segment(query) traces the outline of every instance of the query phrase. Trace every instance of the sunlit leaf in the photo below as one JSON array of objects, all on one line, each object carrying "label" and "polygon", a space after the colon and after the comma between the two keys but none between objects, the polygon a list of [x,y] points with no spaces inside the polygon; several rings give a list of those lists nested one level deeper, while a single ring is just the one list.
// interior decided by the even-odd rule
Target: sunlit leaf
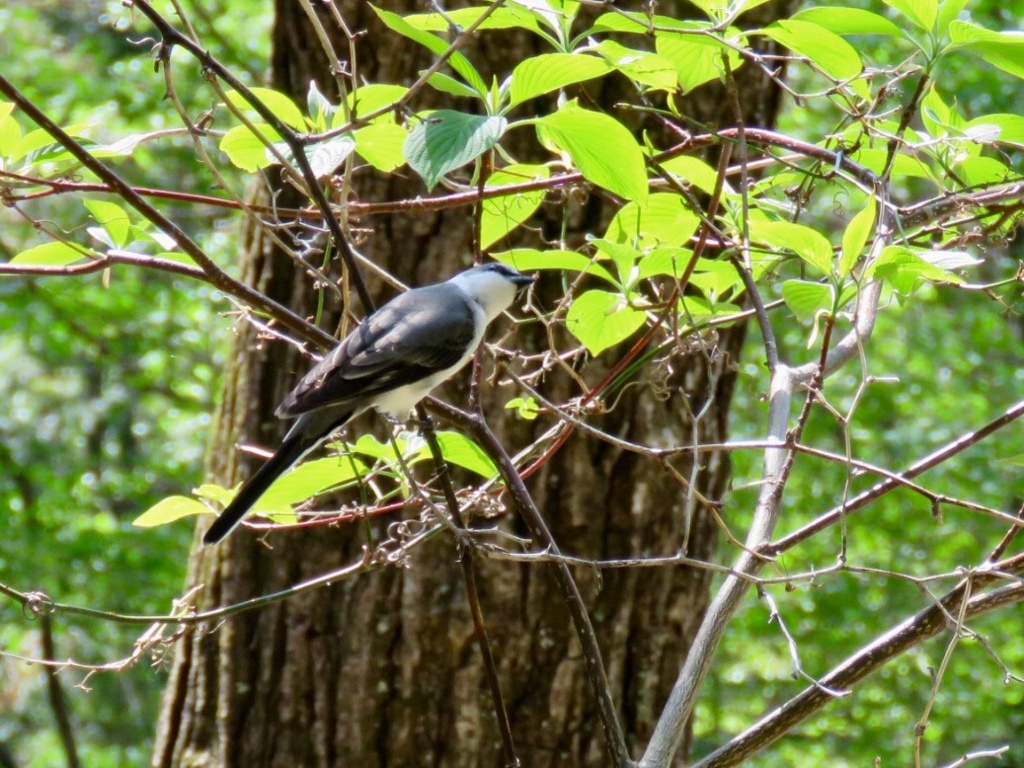
[{"label": "sunlit leaf", "polygon": [[126,211],[118,204],[106,201],[87,199],[82,202],[87,209],[108,234],[116,247],[124,247],[129,241],[129,234],[131,226],[131,221]]},{"label": "sunlit leaf", "polygon": [[522,248],[490,254],[494,259],[510,265],[520,271],[529,272],[540,270],[555,270],[579,273],[584,272],[598,276],[613,284],[617,281],[603,266],[581,254],[573,251],[555,249],[544,251]]},{"label": "sunlit leaf", "polygon": [[834,290],[831,285],[800,280],[789,280],[782,283],[781,289],[783,298],[787,305],[798,319],[805,321],[811,319],[821,310],[831,311],[835,298]]},{"label": "sunlit leaf", "polygon": [[645,324],[646,316],[644,312],[630,306],[623,295],[600,290],[590,290],[574,298],[566,317],[566,327],[593,355],[597,355],[606,349],[628,338]]},{"label": "sunlit leaf", "polygon": [[837,270],[840,277],[846,277],[852,269],[865,245],[873,227],[877,206],[875,199],[871,196],[868,200],[866,207],[856,214],[847,225],[842,238],[842,251]]},{"label": "sunlit leaf", "polygon": [[512,73],[510,95],[512,106],[530,99],[559,89],[571,84],[583,82],[606,74],[614,69],[606,60],[591,55],[560,53],[553,53],[534,56],[526,59],[516,66]]},{"label": "sunlit leaf", "polygon": [[75,247],[67,243],[59,241],[52,241],[24,250],[10,259],[9,263],[30,266],[66,266],[88,258],[89,251],[80,247]]},{"label": "sunlit leaf", "polygon": [[763,242],[776,248],[792,251],[809,264],[813,266],[823,275],[828,275],[831,270],[833,255],[831,244],[825,237],[815,230],[807,226],[790,222],[751,221],[750,228],[752,240]]},{"label": "sunlit leaf", "polygon": [[[260,87],[254,87],[249,89],[252,95],[265,105],[270,112],[284,124],[300,132],[306,131],[308,127],[307,122],[300,109],[288,95],[272,89]],[[231,90],[226,93],[226,98],[240,110],[253,109],[247,100],[237,91]]]},{"label": "sunlit leaf", "polygon": [[810,22],[789,19],[777,21],[761,32],[797,53],[809,59],[828,75],[837,80],[849,80],[859,75],[863,68],[859,54],[853,46],[841,37],[821,26]]},{"label": "sunlit leaf", "polygon": [[166,524],[188,516],[213,513],[208,507],[193,498],[182,496],[172,496],[162,500],[131,521],[133,525],[139,527],[152,527]]},{"label": "sunlit leaf", "polygon": [[[519,226],[533,215],[543,202],[546,190],[540,189],[486,199],[482,202],[480,246],[484,250]],[[527,182],[534,179],[546,179],[551,175],[548,166],[519,164],[506,167],[493,173],[488,179],[486,185],[486,189]]]},{"label": "sunlit leaf", "polygon": [[497,143],[508,126],[505,118],[498,116],[472,115],[451,110],[438,110],[424,116],[418,125],[409,133],[404,146],[404,153],[409,164],[424,180],[428,189],[432,189],[445,174],[464,165],[478,157]]},{"label": "sunlit leaf", "polygon": [[[647,198],[648,190],[643,154],[632,134],[618,121],[605,114],[582,109],[570,103],[555,112],[537,120],[538,129],[568,154],[587,180],[627,199],[643,201]],[[607,151],[609,147],[615,147],[615,152]]]}]

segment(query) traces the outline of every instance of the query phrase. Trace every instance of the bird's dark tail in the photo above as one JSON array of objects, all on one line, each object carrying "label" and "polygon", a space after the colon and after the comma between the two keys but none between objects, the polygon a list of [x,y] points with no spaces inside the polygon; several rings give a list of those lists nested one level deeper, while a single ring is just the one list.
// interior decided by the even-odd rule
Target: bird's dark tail
[{"label": "bird's dark tail", "polygon": [[331,413],[311,413],[301,416],[275,452],[242,487],[234,498],[220,514],[203,536],[203,544],[215,544],[228,535],[240,522],[252,507],[277,479],[336,430],[340,428],[356,414],[353,410]]}]

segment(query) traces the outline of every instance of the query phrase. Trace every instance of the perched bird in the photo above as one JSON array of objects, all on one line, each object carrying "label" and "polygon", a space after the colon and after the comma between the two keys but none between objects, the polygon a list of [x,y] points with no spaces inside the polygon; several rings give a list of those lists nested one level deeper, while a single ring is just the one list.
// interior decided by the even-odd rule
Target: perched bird
[{"label": "perched bird", "polygon": [[369,316],[304,376],[275,412],[279,418],[297,418],[277,450],[248,481],[208,529],[203,537],[204,544],[214,544],[229,534],[276,479],[357,415],[371,408],[404,419],[412,408],[435,388],[462,368],[473,356],[489,323],[511,305],[519,289],[533,282],[534,278],[498,262],[468,269],[439,284],[413,289],[398,295]]}]

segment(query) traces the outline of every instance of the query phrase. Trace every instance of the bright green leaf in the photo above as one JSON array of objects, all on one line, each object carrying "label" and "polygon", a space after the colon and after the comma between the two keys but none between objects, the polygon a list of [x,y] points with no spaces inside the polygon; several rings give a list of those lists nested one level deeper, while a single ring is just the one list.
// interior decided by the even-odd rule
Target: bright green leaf
[{"label": "bright green leaf", "polygon": [[633,136],[620,122],[605,114],[582,109],[570,104],[551,114],[537,120],[538,129],[565,151],[587,180],[629,200],[645,201],[648,191],[643,152]]},{"label": "bright green leaf", "polygon": [[722,55],[728,56],[730,66],[734,72],[743,66],[744,60],[734,48],[725,45],[722,41],[708,35],[690,34],[682,34],[659,31],[656,35],[656,50],[659,55],[672,62],[675,68],[679,86],[685,94],[706,83],[720,79],[724,76]]},{"label": "bright green leaf", "polygon": [[996,67],[1016,77],[1024,79],[1024,34],[1017,32],[995,32],[964,21],[956,20],[950,23],[949,32],[953,47],[966,49]]},{"label": "bright green leaf", "polygon": [[[249,90],[253,95],[266,106],[268,110],[284,124],[298,131],[303,132],[307,130],[307,122],[301,111],[288,95],[268,88],[254,87]],[[231,90],[226,93],[226,99],[241,110],[252,109],[248,101],[237,91]]]},{"label": "bright green leaf", "polygon": [[383,172],[391,172],[405,164],[404,145],[409,133],[403,126],[387,122],[375,122],[366,127],[356,130],[353,134],[356,145],[356,152],[373,167]]},{"label": "bright green leaf", "polygon": [[614,69],[608,62],[601,58],[589,55],[562,53],[552,53],[534,56],[526,59],[516,66],[512,73],[510,94],[512,106],[572,84],[586,81],[606,74]]},{"label": "bright green leaf", "polygon": [[80,247],[75,247],[67,243],[59,241],[53,241],[24,250],[13,257],[9,263],[14,264],[38,266],[65,266],[82,260],[89,257],[92,252]]},{"label": "bright green leaf", "polygon": [[789,20],[781,20],[760,31],[766,35],[797,53],[809,59],[828,75],[836,80],[849,80],[860,74],[863,68],[859,54],[853,46],[841,37],[819,25],[807,21]]},{"label": "bright green leaf", "polygon": [[867,276],[879,280],[887,280],[900,294],[909,295],[923,281],[940,283],[945,282],[957,284],[963,282],[959,277],[948,271],[930,263],[916,252],[904,246],[888,246],[869,268]]},{"label": "bright green leaf", "polygon": [[439,110],[424,116],[420,123],[410,132],[404,146],[404,153],[409,164],[424,180],[428,189],[432,189],[445,174],[468,163],[478,157],[497,143],[507,128],[507,121],[501,116],[472,115],[451,110]]},{"label": "bright green leaf", "polygon": [[985,115],[971,120],[965,123],[964,128],[965,134],[970,135],[971,131],[990,126],[995,129],[995,134],[989,134],[986,143],[990,142],[1020,145],[1024,145],[1024,116],[1006,113]]},{"label": "bright green leaf", "polygon": [[[484,250],[530,218],[543,202],[546,192],[542,189],[518,193],[486,199],[482,203],[480,246]],[[488,179],[486,185],[487,189],[509,185],[520,184],[536,179],[548,179],[551,171],[547,166],[518,164],[509,166],[494,172]]]},{"label": "bright green leaf", "polygon": [[882,0],[889,6],[900,12],[925,32],[931,32],[934,27],[938,11],[938,0]]},{"label": "bright green leaf", "polygon": [[[451,22],[463,29],[472,25],[488,9],[487,5],[446,10],[444,15],[438,13],[416,14],[404,17],[409,25],[419,30],[446,33],[450,31]],[[515,28],[521,28],[533,31],[539,30],[536,16],[525,8],[513,5],[507,5],[493,10],[488,16],[476,29],[481,30],[495,30]]]},{"label": "bright green leaf", "polygon": [[470,86],[460,80],[442,72],[435,72],[428,78],[427,83],[437,91],[459,98],[479,98],[479,94]]},{"label": "bright green leaf", "polygon": [[[404,86],[388,84],[373,84],[362,86],[349,94],[347,98],[349,110],[356,119],[397,103],[405,96],[409,89]],[[347,121],[345,110],[338,110],[334,115],[331,125],[332,129],[342,127]],[[388,111],[373,119],[370,124],[395,123],[395,116],[393,111]]]},{"label": "bright green leaf", "polygon": [[606,231],[605,238],[613,242],[633,244],[639,247],[658,245],[669,245],[680,246],[688,242],[699,221],[698,216],[692,212],[686,199],[675,193],[657,193],[649,196],[645,204],[634,201],[624,206],[615,214]]},{"label": "bright green leaf", "polygon": [[[497,474],[497,469],[490,457],[474,442],[461,433],[449,431],[438,432],[436,436],[445,461],[454,464],[484,477],[491,477]],[[430,459],[431,454],[428,446],[424,445],[417,456],[418,460]]]},{"label": "bright green leaf", "polygon": [[[425,47],[436,55],[442,55],[448,51],[449,43],[431,32],[423,31],[416,28],[396,13],[378,8],[372,5],[369,5],[385,25],[393,31]],[[482,98],[486,95],[488,89],[482,78],[470,62],[462,53],[456,51],[449,57],[448,62],[452,69],[462,76],[465,81],[476,90],[477,94]]]},{"label": "bright green leaf", "polygon": [[855,215],[848,224],[844,232],[842,240],[842,253],[839,261],[838,270],[839,277],[846,277],[852,269],[865,245],[874,225],[877,207],[876,200],[872,196],[868,201],[866,207]]},{"label": "bright green leaf", "polygon": [[532,396],[513,398],[505,404],[505,410],[516,410],[519,417],[527,421],[534,421],[540,414],[540,408],[536,401]]},{"label": "bright green leaf", "polygon": [[675,90],[677,83],[677,75],[675,65],[666,58],[650,52],[628,48],[613,40],[604,40],[593,49],[627,77],[636,82],[654,89],[668,91]]},{"label": "bright green leaf", "polygon": [[829,241],[817,231],[807,226],[789,222],[773,222],[752,220],[750,224],[751,238],[756,241],[766,243],[774,248],[793,251],[801,258],[824,275],[828,275],[831,270],[833,254]]},{"label": "bright green leaf", "polygon": [[805,8],[793,15],[790,19],[814,23],[838,35],[867,34],[875,34],[896,37],[900,37],[903,33],[900,27],[885,17],[867,10],[849,7],[833,7],[823,6]]},{"label": "bright green leaf", "polygon": [[6,157],[14,159],[14,150],[21,140],[22,134],[20,126],[15,118],[11,116],[5,116],[0,119],[0,157]]},{"label": "bright green leaf", "polygon": [[245,126],[238,126],[227,131],[220,141],[218,146],[235,166],[251,173],[274,164],[276,160],[267,154],[266,142],[275,143],[280,142],[280,137],[266,124],[255,124],[255,128],[260,131],[265,141],[251,131]]},{"label": "bright green leaf", "polygon": [[[699,158],[688,156],[677,156],[661,163],[662,168],[669,173],[677,177],[683,182],[691,184],[702,192],[709,195],[714,194],[717,180],[717,170]],[[725,183],[722,190],[726,194],[734,194],[729,184]]]},{"label": "bright green leaf", "polygon": [[116,247],[121,248],[128,244],[131,222],[127,213],[121,206],[111,202],[87,199],[82,202],[94,218],[104,229],[110,237]]},{"label": "bright green leaf", "polygon": [[799,280],[789,280],[782,283],[781,289],[783,298],[787,305],[798,319],[804,321],[814,318],[819,311],[831,311],[835,300],[834,290],[831,285]]},{"label": "bright green leaf", "polygon": [[211,513],[210,509],[199,501],[185,496],[171,496],[160,501],[132,521],[133,525],[139,527],[153,527],[169,523],[188,516]]},{"label": "bright green leaf", "polygon": [[312,497],[355,481],[366,469],[363,463],[351,456],[334,456],[306,462],[279,477],[252,507],[256,511],[278,511],[303,502]]},{"label": "bright green leaf", "polygon": [[559,270],[577,273],[589,273],[602,278],[615,285],[616,280],[604,267],[583,255],[574,251],[560,250],[539,251],[532,249],[521,248],[490,254],[495,260],[508,264],[520,271],[529,272],[540,270]]},{"label": "bright green leaf", "polygon": [[566,316],[566,327],[588,350],[591,354],[596,355],[629,337],[645,324],[646,316],[644,312],[630,307],[623,295],[599,290],[591,290],[577,296],[573,301]]}]

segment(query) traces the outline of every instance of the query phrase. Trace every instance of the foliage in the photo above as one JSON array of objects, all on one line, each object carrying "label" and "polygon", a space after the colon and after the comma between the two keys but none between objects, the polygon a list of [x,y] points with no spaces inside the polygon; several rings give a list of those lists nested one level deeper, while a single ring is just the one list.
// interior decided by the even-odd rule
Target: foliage
[{"label": "foliage", "polygon": [[[81,61],[137,74],[145,56],[123,44],[124,30],[67,41],[69,58],[40,57],[41,36],[21,43],[42,73],[23,91],[71,134],[66,140],[30,123],[24,102],[0,102],[0,194],[21,219],[4,232],[4,276],[0,360],[13,407],[0,423],[6,434],[0,490],[16,524],[0,559],[14,586],[113,611],[167,613],[188,529],[166,524],[229,498],[231,489],[202,485],[193,500],[179,495],[198,479],[197,429],[210,409],[219,357],[208,342],[225,294],[238,303],[244,323],[270,316],[300,336],[275,304],[256,306],[229,273],[224,236],[188,239],[144,211],[138,187],[185,193],[165,210],[186,231],[214,231],[224,213],[240,206],[242,175],[276,167],[332,221],[320,199],[327,180],[362,163],[382,173],[416,172],[432,206],[470,189],[481,218],[480,247],[522,270],[552,271],[565,279],[567,299],[542,318],[572,341],[550,351],[573,361],[602,360],[617,372],[578,398],[611,403],[626,384],[647,385],[661,363],[687,345],[712,355],[716,329],[752,318],[761,334],[749,343],[736,409],[737,439],[787,441],[831,455],[794,454],[793,468],[771,469],[771,445],[733,445],[737,489],[721,512],[733,540],[768,548],[779,511],[783,537],[865,490],[883,476],[976,429],[1019,398],[1019,273],[1010,250],[1023,204],[1019,188],[1024,122],[990,85],[1024,79],[1024,43],[1018,34],[991,29],[961,0],[894,0],[873,9],[815,6],[763,28],[744,29],[741,16],[760,2],[694,3],[704,15],[691,21],[612,8],[586,23],[575,1],[513,2],[407,16],[375,9],[390,33],[429,50],[444,63],[415,85],[371,82],[333,99],[312,85],[306,104],[226,76],[258,66],[225,48],[209,67],[232,86],[215,93],[213,132],[193,121],[185,130],[205,165],[161,133],[178,119],[147,90],[128,83],[105,95],[124,117],[90,105]],[[697,756],[715,750],[906,617],[927,608],[988,558],[1018,506],[1015,466],[997,461],[1024,452],[1017,427],[914,480],[926,488],[903,488],[784,549],[767,568],[730,545],[721,560],[757,580],[763,601],[742,603],[697,706]],[[1019,751],[1019,722],[989,714],[1019,702],[1023,647],[1010,607],[915,647],[760,755],[764,764],[807,760],[805,739],[814,739],[817,762],[863,764],[870,759],[939,762],[1008,742]],[[783,62],[761,50],[767,40],[786,46],[792,93],[780,130],[686,124],[677,106],[689,91],[751,66],[776,71]],[[410,490],[393,448],[364,437],[339,458],[310,461],[279,481],[258,506],[278,523],[294,522],[317,496],[376,473],[398,479],[396,493]],[[581,247],[520,247],[514,237],[552,193],[580,186],[617,202],[617,214]],[[526,29],[551,47],[488,84],[477,63],[451,45],[448,33],[497,35]],[[635,135],[616,114],[595,110],[585,87],[613,76],[633,83],[639,109],[677,131],[674,145]],[[96,664],[132,636],[106,623],[66,629],[61,653]],[[500,461],[463,435],[442,435],[447,460],[499,483]],[[96,743],[141,742],[142,734],[113,729],[116,682],[97,676]],[[181,83],[187,38],[161,60],[182,116],[210,106]],[[579,402],[548,404],[524,386],[527,397],[508,404],[525,418],[586,419]],[[64,23],[57,3],[0,11],[9,29]],[[5,604],[3,648],[31,650],[32,628],[15,620],[19,606]],[[822,395],[797,418],[765,408],[758,395],[804,397],[808,388]],[[137,187],[133,198],[71,152],[76,141]],[[504,139],[528,131],[548,154],[544,163],[511,156]],[[417,109],[417,92],[427,87],[451,96],[458,109]],[[425,459],[427,449],[411,438],[400,446],[409,464]],[[728,147],[716,169],[695,154],[712,144]],[[639,456],[663,461],[663,446],[634,446]],[[557,95],[557,108],[538,116],[535,99]],[[102,194],[69,181],[73,176],[106,183]],[[129,520],[158,527],[142,536],[126,533]],[[56,288],[54,273],[76,282],[74,294]],[[994,557],[1019,572],[1013,548]]]}]

